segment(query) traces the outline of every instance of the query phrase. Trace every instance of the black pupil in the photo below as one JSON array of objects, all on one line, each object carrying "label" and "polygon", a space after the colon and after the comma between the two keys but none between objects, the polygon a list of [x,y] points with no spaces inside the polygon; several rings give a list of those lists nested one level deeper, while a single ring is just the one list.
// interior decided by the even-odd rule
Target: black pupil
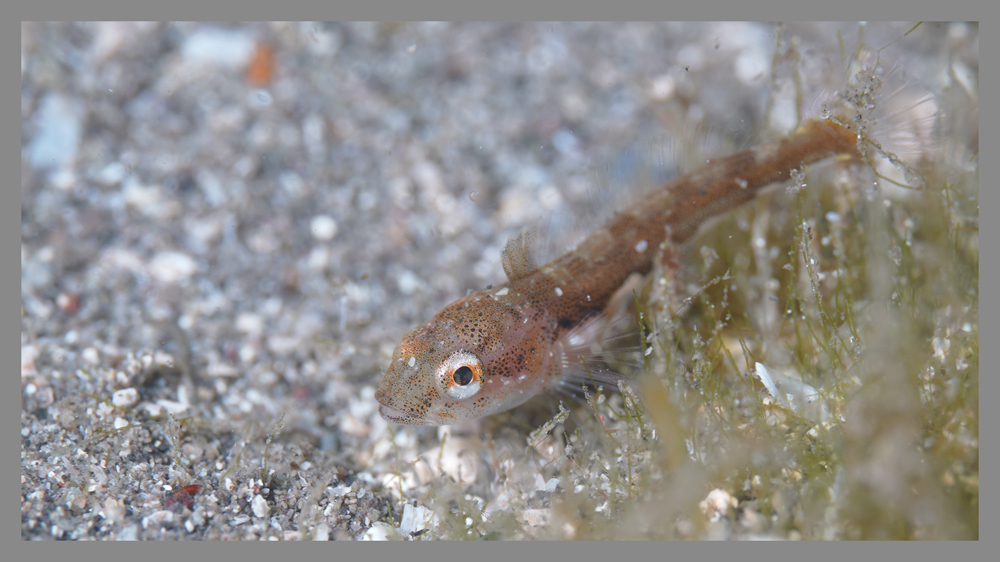
[{"label": "black pupil", "polygon": [[472,382],[474,377],[473,372],[468,366],[463,366],[454,371],[453,378],[456,383],[462,386],[465,386]]}]

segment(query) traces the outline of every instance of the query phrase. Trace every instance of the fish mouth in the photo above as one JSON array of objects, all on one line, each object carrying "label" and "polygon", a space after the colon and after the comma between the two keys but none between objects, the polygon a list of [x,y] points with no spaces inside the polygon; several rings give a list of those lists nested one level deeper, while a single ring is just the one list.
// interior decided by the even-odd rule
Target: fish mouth
[{"label": "fish mouth", "polygon": [[378,410],[381,417],[387,421],[399,423],[405,423],[406,414],[388,405],[391,402],[382,388],[379,388],[374,395],[375,400],[379,403],[379,408]]},{"label": "fish mouth", "polygon": [[397,423],[411,425],[428,425],[428,422],[422,419],[413,417],[413,415],[405,413],[383,403],[380,403],[378,411],[381,417],[387,421]]},{"label": "fish mouth", "polygon": [[400,424],[425,426],[430,425],[438,425],[440,424],[426,417],[416,415],[411,411],[407,411],[396,408],[397,401],[390,398],[390,393],[381,388],[379,388],[374,395],[375,400],[379,403],[378,413],[386,421]]}]

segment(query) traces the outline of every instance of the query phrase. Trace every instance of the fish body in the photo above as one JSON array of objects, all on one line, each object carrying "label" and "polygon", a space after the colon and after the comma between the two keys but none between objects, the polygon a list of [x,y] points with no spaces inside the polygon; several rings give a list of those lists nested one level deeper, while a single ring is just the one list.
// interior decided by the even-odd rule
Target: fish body
[{"label": "fish body", "polygon": [[[793,169],[839,155],[858,157],[858,134],[842,123],[830,119],[810,121],[789,137],[713,161],[656,189],[642,201],[623,210],[569,252],[544,265],[536,266],[529,257],[530,232],[511,238],[501,257],[509,282],[457,299],[427,322],[403,336],[375,396],[381,416],[391,422],[418,425],[445,425],[466,421],[513,408],[538,393],[551,389],[562,380],[571,336],[588,320],[599,317],[613,296],[632,273],[648,274],[663,242],[682,243],[694,235],[702,223],[752,199],[765,186],[789,179]],[[618,376],[602,372],[597,382],[613,384]]]}]

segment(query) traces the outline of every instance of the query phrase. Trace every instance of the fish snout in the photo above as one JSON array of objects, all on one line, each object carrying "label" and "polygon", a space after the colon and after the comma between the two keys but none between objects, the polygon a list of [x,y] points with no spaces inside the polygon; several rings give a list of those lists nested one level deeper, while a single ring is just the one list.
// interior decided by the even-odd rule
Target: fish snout
[{"label": "fish snout", "polygon": [[380,389],[375,393],[375,398],[379,403],[379,413],[382,418],[390,422],[409,425],[429,425],[428,421],[418,417],[413,414],[398,409],[392,405],[392,401],[388,398],[385,392]]}]

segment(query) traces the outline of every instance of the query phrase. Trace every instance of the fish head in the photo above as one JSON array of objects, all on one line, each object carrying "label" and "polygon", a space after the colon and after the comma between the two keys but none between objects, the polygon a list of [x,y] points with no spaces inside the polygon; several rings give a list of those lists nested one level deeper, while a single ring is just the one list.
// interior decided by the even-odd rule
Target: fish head
[{"label": "fish head", "polygon": [[552,364],[551,339],[539,315],[525,307],[518,307],[497,298],[491,292],[483,291],[459,300],[445,308],[429,321],[405,334],[395,349],[391,362],[375,394],[381,416],[388,421],[413,425],[448,425],[471,420],[509,409],[523,402],[542,389]]}]

